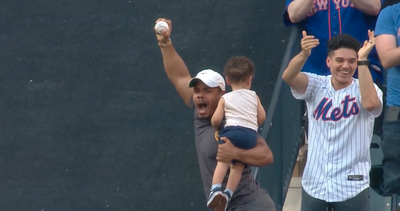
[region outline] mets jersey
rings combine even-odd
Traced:
[[[225,94],[222,96],[225,101],[225,109],[224,107],[226,122],[225,127],[230,126],[240,126],[255,130],[256,132],[258,129],[257,117],[258,105],[258,101],[256,93],[254,91],[246,89],[238,89],[240,90],[235,90]]]
[[[297,24],[306,31],[308,35],[313,35],[320,41],[318,46],[313,49],[311,54],[304,66],[302,71],[314,73],[320,75],[330,75],[330,71],[326,64],[327,50],[327,43],[334,35],[345,33],[349,34],[362,43],[366,40],[368,40],[368,30],[374,30],[377,18],[377,16],[373,16],[367,15],[354,7],[350,0],[314,0],[314,4],[312,10],[305,19]],[[378,78],[382,83],[383,76],[381,71],[382,67],[375,48],[374,48],[369,55],[371,74],[374,80]],[[286,8],[283,15],[285,25],[289,26],[293,24],[290,20],[287,11],[287,6],[294,0],[286,0]],[[357,71],[354,76],[357,77]]]
[[[309,123],[308,142],[308,158],[302,178],[302,185],[305,192],[315,198],[329,202],[340,202],[354,197],[365,189],[369,187],[369,173],[371,164],[370,157],[370,146],[373,130],[374,118],[379,116],[382,110],[382,105],[380,108],[370,112],[364,109],[361,104],[361,98],[358,79],[353,78],[352,84],[345,88],[336,91],[331,84],[331,76],[321,76],[310,73],[304,73],[309,77],[309,82],[306,90],[304,94],[299,93],[292,89],[292,94],[296,99],[305,100],[307,106]],[[375,85],[378,97],[382,103],[382,91]]]

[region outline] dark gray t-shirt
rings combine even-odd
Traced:
[[[212,183],[213,174],[217,163],[216,158],[217,151],[218,145],[218,134],[212,127],[210,119],[203,119],[199,118],[196,111],[194,111],[194,118],[195,140],[196,147],[204,191],[206,195],[207,201]],[[242,174],[241,180],[229,204],[228,209],[229,209],[235,206],[244,204],[254,199],[258,196],[264,192],[255,180],[251,172],[251,167],[247,166],[244,170]],[[222,185],[224,189],[225,188],[228,176],[226,176]]]

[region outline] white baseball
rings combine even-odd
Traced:
[[[163,21],[160,21],[156,23],[155,27],[154,27],[157,33],[160,34],[161,34],[163,30],[164,30],[168,31],[169,29],[168,25],[167,23]]]

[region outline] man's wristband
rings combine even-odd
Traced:
[[[158,42],[158,46],[161,48],[164,48],[170,45],[171,45],[171,42],[172,44],[170,37],[167,43],[164,43]]]
[[[370,61],[368,60],[361,60],[363,61],[358,61],[357,65],[358,63],[358,66],[364,65],[369,66],[370,65]]]

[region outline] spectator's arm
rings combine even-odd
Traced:
[[[292,23],[297,23],[305,19],[307,16],[311,11],[314,4],[314,0],[293,0],[288,6],[286,11],[289,19]]]
[[[377,16],[381,10],[382,2],[381,0],[351,0],[355,7],[356,8],[366,14],[374,16]]]
[[[400,47],[396,47],[396,36],[387,34],[383,34],[376,37],[376,48],[381,62],[383,67],[386,69],[394,67],[400,65]]]
[[[382,104],[381,99],[380,99],[378,94],[369,69],[367,65],[358,66],[359,90],[360,88],[361,101],[362,107],[366,110],[374,114],[377,114],[376,117],[379,116],[380,113],[382,109]],[[361,60],[363,61],[368,60],[363,58]]]
[[[376,36],[376,49],[383,67],[386,69],[400,65],[400,49],[397,45],[396,39],[397,31],[395,27],[394,19],[392,10],[390,8],[386,8],[381,11],[376,24],[375,34]]]
[[[189,87],[189,83],[191,79],[190,73],[183,60],[176,51],[171,42],[170,38],[170,34],[172,30],[172,22],[169,20],[160,18],[156,21],[165,21],[169,26],[169,30],[162,33],[164,34],[156,34],[160,47],[165,71],[169,79],[175,87],[178,93],[181,97],[187,106],[192,107],[191,101],[193,93],[193,89]]]
[[[309,80],[307,75],[301,72],[301,70],[303,67],[308,57],[308,56],[302,53],[300,53],[294,57],[290,62],[288,66],[284,72],[282,76],[282,79],[293,89],[297,92],[301,94],[305,94],[308,84]]]
[[[289,63],[282,76],[282,79],[290,86],[293,95],[296,99],[305,100],[309,100],[313,96],[313,92],[318,89],[318,85],[325,79],[314,74],[300,72],[306,62],[311,53],[311,50],[319,44],[319,40],[314,38],[314,36],[307,35],[306,31],[302,31],[303,37],[301,40],[301,45],[302,49],[300,53],[293,58]]]

